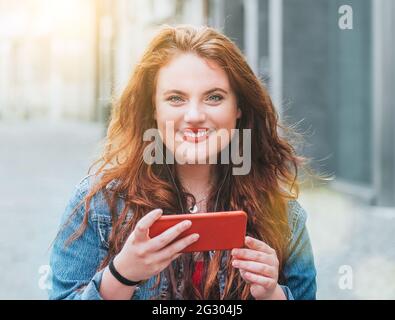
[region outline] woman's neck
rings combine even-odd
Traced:
[[[177,174],[182,185],[187,191],[191,193],[196,197],[202,197],[206,196],[213,182],[214,175],[212,171],[213,169],[212,165],[201,165],[198,164],[194,165],[178,165],[176,168]]]

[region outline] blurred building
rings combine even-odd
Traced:
[[[96,105],[94,119],[104,122],[108,121],[108,117],[113,100],[120,95],[130,77],[134,66],[139,59],[148,43],[156,31],[158,26],[164,24],[187,23],[201,25],[208,23],[208,0],[95,0],[96,18],[96,73],[95,83]]]
[[[181,22],[206,25],[207,9],[204,5],[208,1],[172,0],[45,0],[0,0],[0,120],[45,118],[57,121],[64,119],[75,119],[106,122],[114,95],[117,96],[127,82],[133,67],[156,28],[160,24]]]
[[[156,31],[158,26],[164,24],[187,23],[197,25],[207,24],[208,10],[208,1],[196,0],[116,0],[114,23],[115,29],[114,36],[114,88],[116,95],[122,90],[130,76],[134,65],[142,54],[146,46]],[[114,8],[114,1],[107,2]]]
[[[314,166],[321,171],[332,173],[336,176],[334,187],[357,194],[373,204],[395,207],[395,92],[394,88],[395,70],[395,46],[393,34],[395,30],[395,2],[391,0],[323,0],[87,0],[22,0],[18,1],[0,0],[0,118],[45,116],[53,119],[74,118],[106,122],[113,98],[118,96],[126,84],[134,66],[158,25],[175,23],[208,24],[221,30],[237,43],[244,53],[254,71],[268,87],[281,117],[291,123],[298,123],[299,130],[305,133],[308,144],[302,151],[313,159]],[[352,29],[341,30],[339,9],[344,3],[352,7]]]
[[[283,118],[299,125],[300,130],[306,133],[306,139],[309,144],[303,151],[314,160],[314,167],[336,175],[334,186],[344,191],[357,194],[373,204],[388,206],[395,206],[395,41],[393,35],[395,31],[395,2],[390,0],[350,0],[346,2],[339,0],[210,0],[209,22],[226,33],[242,48],[254,70],[267,84],[277,107]],[[352,7],[352,29],[341,29],[338,23],[343,14],[338,10],[344,3]]]
[[[53,119],[70,118],[92,119],[92,115],[96,104],[94,83],[95,65],[95,22],[94,0],[81,1],[77,0],[64,1],[56,0],[22,0],[16,1],[0,0],[0,119],[27,119],[41,117]]]

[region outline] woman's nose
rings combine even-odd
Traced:
[[[187,108],[187,109],[184,115],[184,121],[187,122],[192,123],[199,122],[203,122],[206,120],[206,116],[204,110],[201,109],[197,103],[191,103]]]

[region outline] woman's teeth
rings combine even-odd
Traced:
[[[185,136],[192,137],[192,138],[196,138],[203,137],[205,135],[206,135],[207,132],[205,131],[203,131],[195,133],[189,131],[185,131],[187,132],[184,132]]]

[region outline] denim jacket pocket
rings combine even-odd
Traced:
[[[108,251],[109,247],[109,237],[111,233],[112,229],[112,224],[111,217],[107,215],[95,214],[93,215],[92,216],[92,220],[97,226],[100,242],[101,247],[104,251]]]

